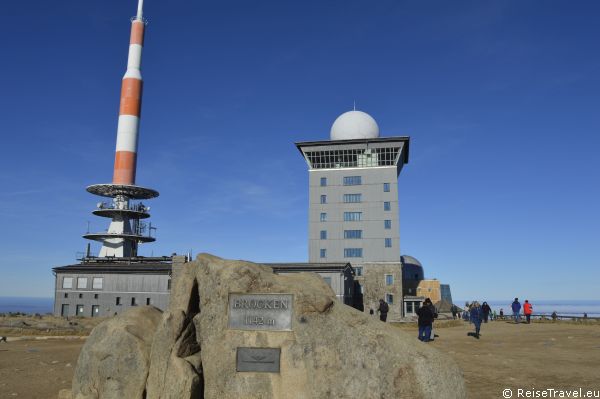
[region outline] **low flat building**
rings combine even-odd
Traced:
[[[148,258],[144,257],[134,257],[128,258],[116,257],[94,258],[84,258],[81,263],[53,268],[55,283],[54,315],[65,317],[75,316],[90,317],[112,316],[132,307],[146,305],[152,305],[162,310],[166,310],[169,303],[173,257]],[[184,262],[185,256],[179,256],[175,261]]]

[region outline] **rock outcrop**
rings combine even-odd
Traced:
[[[97,326],[92,332],[82,349],[78,360],[72,386],[72,396],[76,399],[116,398],[142,398],[145,394],[145,390],[150,362],[150,351],[156,329],[161,320],[162,312],[158,309],[151,306],[146,306],[132,309],[117,317],[111,318]]]
[[[318,275],[310,273],[275,275],[269,267],[242,261],[228,261],[203,253],[193,262],[185,264],[174,280],[169,311],[158,317],[153,310],[151,316],[140,317],[140,308],[134,317],[126,313],[97,327],[82,351],[73,385],[75,398],[208,398],[213,399],[244,398],[270,399],[279,398],[465,398],[466,394],[462,374],[452,359],[392,326],[378,321],[337,301],[332,290]],[[291,331],[267,331],[230,329],[228,323],[229,297],[230,293],[243,294],[293,294],[293,315]],[[236,349],[245,348],[280,348],[280,372],[236,372]],[[144,323],[145,335],[137,341],[129,330]],[[134,375],[125,375],[124,368],[131,368],[137,369]],[[113,338],[98,339],[102,335],[113,335]],[[113,369],[108,374],[106,365]]]

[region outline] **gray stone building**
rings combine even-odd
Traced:
[[[341,115],[334,123],[331,129],[330,140],[295,143],[309,167],[309,263],[350,262],[356,271],[356,279],[361,285],[365,311],[378,308],[378,299],[385,299],[390,306],[390,320],[402,317],[402,266],[400,256],[399,214],[398,197],[398,177],[404,164],[408,162],[409,144],[410,138],[405,136],[380,138],[378,125],[369,115],[359,111],[351,111]]]
[[[142,257],[130,258],[87,258],[77,264],[53,268],[55,283],[54,315],[65,317],[77,316],[88,317],[100,317],[113,315],[135,306],[152,305],[164,310],[168,308],[171,284],[172,264],[185,263],[187,259],[184,255],[173,257],[147,258]]]

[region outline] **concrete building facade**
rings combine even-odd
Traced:
[[[389,319],[402,317],[402,266],[400,256],[399,212],[398,199],[398,177],[402,168],[408,161],[409,137],[395,137],[379,138],[378,127],[371,117],[358,111],[351,111],[337,118],[331,133],[332,140],[295,143],[309,167],[309,263],[351,262],[362,291],[365,312],[377,308],[379,299],[385,299],[390,307]]]

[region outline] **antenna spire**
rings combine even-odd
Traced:
[[[356,111],[356,102],[357,101],[353,100],[353,110]]]
[[[143,1],[145,0],[138,0],[138,6],[136,19],[142,21],[143,17]]]

